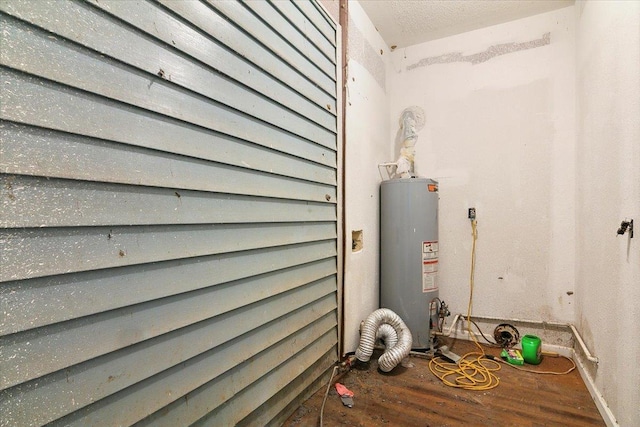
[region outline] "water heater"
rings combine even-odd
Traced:
[[[430,332],[430,304],[433,299],[438,297],[438,201],[437,182],[427,178],[388,179],[381,183],[380,244],[380,306],[390,309],[400,316],[412,332],[413,348],[431,349]]]

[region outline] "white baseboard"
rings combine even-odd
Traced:
[[[595,383],[587,371],[583,363],[573,349],[569,349],[573,353],[572,357],[583,380],[593,400],[605,423],[609,427],[620,427],[614,415],[607,404],[602,395],[597,388]]]
[[[554,345],[549,345],[542,343],[542,351],[545,352],[557,353],[562,356],[575,360],[575,354],[572,348],[562,346]]]

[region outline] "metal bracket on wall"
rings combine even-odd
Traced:
[[[397,168],[397,163],[395,162],[385,162],[387,163],[382,163],[378,164],[379,173],[383,181],[391,179],[395,174],[395,172]],[[384,169],[386,173],[386,178],[383,174],[383,169]]]
[[[633,238],[634,234],[633,231],[633,219],[626,219],[621,222],[619,229],[617,230],[617,234],[619,235],[623,235],[627,230],[629,234],[629,238]]]

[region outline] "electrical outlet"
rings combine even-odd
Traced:
[[[468,218],[471,220],[475,220],[476,218],[476,208],[469,208],[468,211]]]

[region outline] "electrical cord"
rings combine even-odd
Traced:
[[[524,368],[520,366],[511,364],[496,356],[489,355],[485,354],[486,358],[505,364],[515,369],[527,372],[538,374],[561,375],[565,375],[571,372],[576,369],[576,365],[572,358],[556,353],[543,352],[543,355],[551,357],[559,357],[563,358],[567,360],[571,363],[571,367],[566,370],[561,372],[536,370]],[[476,322],[472,320],[473,325],[475,326],[481,335],[487,342],[490,347],[502,348],[503,346],[495,342],[490,341],[483,333],[479,326]]]
[[[429,366],[432,373],[437,377],[446,385],[452,387],[479,391],[492,389],[499,385],[499,378],[493,373],[501,368],[498,361],[485,358],[483,354],[472,352],[464,355],[457,363],[445,362],[440,357],[431,359]]]
[[[471,220],[472,234],[472,242],[471,261],[469,285],[470,291],[467,314],[467,331],[481,352],[470,352],[461,357],[457,364],[444,361],[442,357],[434,357],[429,364],[429,368],[433,374],[437,377],[446,385],[452,387],[478,391],[491,389],[498,386],[500,381],[494,372],[500,370],[501,366],[500,362],[486,357],[484,350],[475,337],[471,330],[471,314],[473,297],[477,232],[477,220]]]
[[[323,427],[323,413],[328,394],[332,384],[333,379],[339,367],[337,364],[333,369],[332,374],[329,381],[323,400],[320,411],[319,422],[320,420],[320,427]]]
[[[475,321],[471,320],[472,323],[476,328],[480,334],[484,339],[486,342],[488,346],[493,347],[502,348],[502,346],[496,342],[492,341],[485,336],[483,332],[479,326]]]
[[[503,364],[505,364],[515,369],[536,374],[559,375],[565,375],[571,372],[576,369],[576,365],[572,358],[557,354],[550,357],[559,357],[563,358],[567,360],[571,363],[571,367],[566,370],[561,372],[536,370],[525,368],[521,366],[511,364],[507,362],[496,356],[486,355],[485,357]],[[547,356],[551,356],[548,353]]]
[[[560,355],[555,356],[565,358],[571,363],[571,367],[563,372],[533,370],[510,364],[498,357],[486,354],[471,329],[471,323],[477,328],[483,338],[492,346],[501,347],[498,343],[493,342],[486,337],[476,322],[471,319],[474,284],[477,232],[477,220],[471,220],[472,232],[472,241],[471,262],[469,283],[470,291],[466,320],[468,334],[480,351],[467,353],[456,363],[445,362],[441,357],[433,357],[429,364],[430,371],[447,386],[471,390],[487,390],[497,387],[500,381],[494,372],[500,370],[501,364],[505,364],[515,369],[536,374],[565,375],[576,369],[575,362],[570,358]]]

